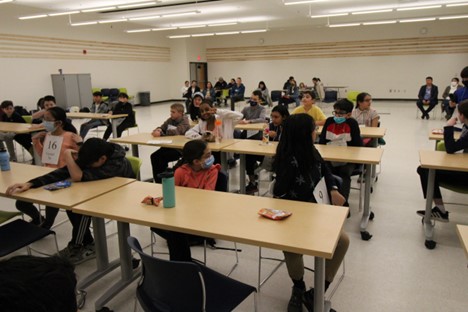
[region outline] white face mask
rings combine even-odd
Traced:
[[[459,84],[456,82],[451,82],[451,86],[454,87],[455,87]]]

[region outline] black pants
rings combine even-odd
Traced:
[[[447,117],[451,117],[452,116],[455,109],[454,107],[450,107],[449,102],[450,101],[445,99],[443,102],[443,111],[446,113]]]
[[[192,261],[189,241],[189,235],[182,233],[171,231],[154,228],[150,229],[155,232],[155,233],[165,239],[166,239],[169,251],[171,261]]]
[[[352,174],[356,167],[356,164],[350,163],[346,163],[345,165],[333,167],[330,163],[330,167],[331,169],[333,174],[339,176],[342,180],[341,188],[340,189],[340,193],[344,196],[346,200],[348,200],[350,191],[351,182],[351,178]]]
[[[289,104],[292,103],[296,103],[295,99],[291,97],[289,98],[287,98],[281,97],[278,102],[278,105],[280,105],[288,107]]]
[[[14,140],[24,147],[29,153],[31,151],[32,143],[31,135],[29,134],[18,134],[14,136]]]
[[[17,209],[22,212],[31,217],[34,224],[39,225],[42,220],[39,212],[37,208],[31,203],[23,201],[17,200],[15,204]],[[45,219],[43,226],[49,228],[53,225],[56,217],[60,209],[54,207],[46,206],[45,209],[46,212]]]
[[[181,151],[176,149],[165,148],[163,147],[151,154],[151,160],[154,182],[157,183],[161,183],[161,178],[158,177],[159,174],[165,171],[168,167],[169,162],[178,160],[181,156]]]
[[[236,95],[232,96],[231,97],[231,110],[234,111],[235,111],[235,103],[239,101],[243,101],[244,100],[244,96]]]
[[[75,213],[71,211],[67,210],[67,214],[70,221],[72,225],[72,238],[70,243],[76,245],[87,245],[93,242],[94,240],[91,234],[90,227],[91,217]]]
[[[117,131],[117,137],[121,137],[123,131],[132,126],[134,125],[124,121],[119,125],[118,125],[116,129]],[[112,122],[107,128],[104,134],[103,139],[106,140],[109,138],[112,133]]]
[[[422,100],[418,100],[416,104],[417,106],[424,116],[429,114],[430,111],[437,105],[437,101],[431,102],[429,103],[429,107],[426,109],[425,110],[423,104]]]
[[[463,172],[443,170],[436,170],[435,173],[434,189],[433,198],[437,199],[441,199],[442,197],[439,184],[441,182],[449,183],[453,185],[466,186],[468,179],[468,172]],[[424,199],[427,195],[427,188],[429,169],[423,168],[419,166],[417,169],[418,175],[419,173]]]

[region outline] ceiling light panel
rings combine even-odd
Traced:
[[[395,9],[398,11],[407,11],[418,10],[433,9],[440,8],[443,6],[441,5],[431,5],[433,6],[428,6],[410,7],[405,7]]]

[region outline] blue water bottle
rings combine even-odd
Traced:
[[[9,154],[5,148],[6,147],[0,147],[0,163],[1,171],[9,171],[10,169],[10,167]]]
[[[171,208],[175,207],[175,191],[174,172],[169,170],[160,174],[159,176],[162,180],[163,202],[163,207],[166,208]]]

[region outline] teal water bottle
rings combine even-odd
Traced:
[[[162,180],[163,202],[163,207],[166,208],[171,208],[175,207],[175,191],[174,172],[169,170],[160,174],[159,176]]]
[[[1,171],[9,171],[10,169],[10,167],[9,154],[5,148],[6,147],[0,147],[0,165]]]

